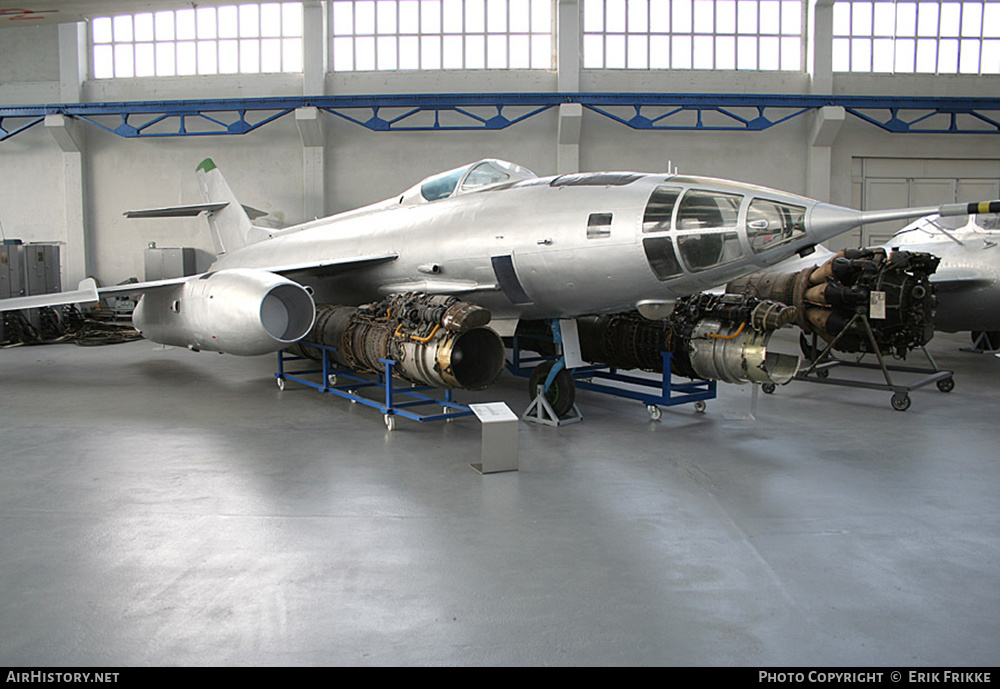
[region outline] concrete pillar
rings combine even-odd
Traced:
[[[828,106],[815,111],[810,132],[808,155],[807,184],[806,196],[828,202],[831,196],[831,181],[832,147],[842,127],[846,117],[846,112],[843,107]]]
[[[327,58],[328,54],[326,29],[327,21],[327,14],[324,3],[316,1],[308,1],[303,3],[304,34],[303,33],[304,55],[303,96],[325,95],[325,81],[327,69]]]
[[[559,0],[557,7],[557,82],[559,91],[565,93],[577,93],[580,89],[580,48],[581,44],[580,23],[580,6],[578,0]],[[561,104],[559,112],[556,170],[559,174],[580,172],[580,139],[583,109],[579,104]]]
[[[559,111],[557,164],[557,173],[562,174],[579,172],[579,146],[583,113],[583,107],[578,103],[560,104]]]
[[[296,109],[295,117],[303,147],[303,219],[308,220],[326,216],[325,165],[325,136],[322,123],[322,114],[316,107]],[[326,74],[328,67],[327,25],[328,15],[326,3],[315,1],[303,2],[304,31],[303,35],[304,51],[303,96],[317,96],[326,94]]]
[[[810,89],[813,94],[832,94],[833,88],[832,53],[833,11],[833,0],[810,0],[809,5],[807,23],[808,30],[807,43],[807,69],[810,76]]]
[[[62,115],[52,114],[45,117],[44,125],[62,152],[65,217],[58,239],[66,244],[61,257],[61,277],[64,288],[72,289],[91,273],[88,258],[88,239],[86,213],[86,185],[83,156],[82,136],[76,129],[76,122]],[[78,103],[82,101],[82,87],[87,75],[87,24],[83,22],[59,24],[58,29],[60,84],[60,100],[64,103]]]
[[[62,283],[67,289],[71,289],[90,274],[88,262],[88,236],[86,231],[85,182],[83,167],[83,151],[74,121],[60,114],[46,115],[44,123],[46,130],[50,132],[63,154],[63,167],[65,210],[64,226],[59,240],[65,242],[65,249],[61,262],[61,275]]]
[[[325,216],[325,138],[322,120],[322,114],[316,107],[306,107],[295,110],[295,119],[303,146],[303,218],[309,220]]]
[[[78,103],[82,101],[82,85],[86,78],[88,61],[87,50],[87,24],[83,22],[58,24],[59,57],[60,65],[60,102],[65,103]]]
[[[580,8],[578,0],[559,0],[557,10],[557,65],[558,91],[563,92],[578,92],[580,88],[580,60],[581,44],[580,21]]]

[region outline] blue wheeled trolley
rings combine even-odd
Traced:
[[[662,415],[661,408],[693,403],[695,411],[702,412],[706,409],[706,400],[717,398],[717,381],[703,380],[686,380],[674,383],[671,364],[672,353],[661,351],[662,369],[651,376],[646,377],[628,373],[623,373],[614,367],[598,365],[570,369],[575,386],[580,389],[642,402],[653,420],[659,420]],[[511,359],[507,365],[508,370],[516,376],[528,378],[534,366],[553,359],[539,355],[524,357],[520,347],[519,336],[514,336]]]
[[[376,374],[361,373],[350,369],[337,368],[331,357],[335,348],[306,342],[300,343],[322,351],[322,359],[318,361],[278,351],[278,371],[274,374],[278,388],[283,391],[287,379],[339,397],[380,410],[388,431],[395,429],[395,418],[399,416],[422,423],[447,420],[474,415],[470,407],[456,403],[453,399],[451,390],[444,390],[444,399],[428,391],[442,392],[436,387],[394,383],[393,370],[396,362],[386,359],[378,359],[384,366],[384,370]],[[286,363],[295,361],[321,364],[320,368],[290,371],[286,370]],[[417,413],[415,407],[437,405],[442,411],[438,413]],[[375,389],[379,394],[379,399],[371,399],[358,394],[363,389]]]

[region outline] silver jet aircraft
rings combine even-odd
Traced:
[[[862,212],[763,187],[703,177],[625,172],[578,173],[541,178],[517,164],[487,159],[429,177],[401,194],[362,208],[280,230],[256,227],[210,158],[196,168],[205,204],[126,213],[135,218],[207,213],[218,255],[208,272],[195,276],[97,289],[92,279],[84,280],[76,292],[0,301],[1,310],[93,301],[113,294],[141,295],[132,320],[145,337],[158,343],[242,355],[260,355],[284,349],[303,339],[339,348],[343,362],[359,369],[378,368],[378,357],[398,359],[400,376],[442,387],[482,388],[493,381],[503,365],[503,337],[513,335],[520,321],[546,321],[561,329],[570,367],[581,363],[576,318],[637,311],[648,319],[668,317],[676,300],[809,251],[820,242],[865,223],[927,215],[951,216],[968,212],[967,203],[916,209]],[[766,320],[723,304],[714,311],[740,313],[727,319],[698,315],[684,336],[695,374],[733,382],[774,380],[767,368],[781,368],[764,353]]]

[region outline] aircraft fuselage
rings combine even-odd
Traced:
[[[273,233],[273,237],[220,257],[211,269],[252,268],[393,252],[397,259],[346,273],[309,277],[318,303],[366,303],[395,292],[418,291],[458,295],[491,309],[495,319],[558,318],[631,310],[644,300],[664,301],[712,287],[784,259],[839,232],[859,213],[767,188],[707,178],[633,173],[597,173],[518,180],[427,202],[418,195],[419,186],[388,201]]]

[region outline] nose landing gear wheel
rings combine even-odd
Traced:
[[[572,408],[575,401],[575,384],[569,370],[563,369],[558,373],[549,389],[545,394],[545,399],[559,418],[564,417]],[[534,400],[538,386],[544,385],[550,371],[555,362],[549,361],[541,364],[533,369],[529,379],[529,393],[530,399]]]

